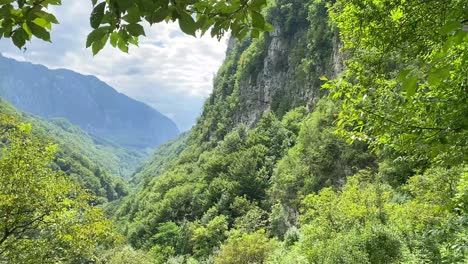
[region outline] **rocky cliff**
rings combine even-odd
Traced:
[[[254,42],[248,47],[244,56],[249,55],[256,46],[263,48],[263,52],[258,53],[253,65],[249,65],[249,73],[241,75],[238,81],[238,87],[239,104],[235,116],[235,122],[246,124],[250,126],[254,125],[265,111],[272,111],[281,116],[290,109],[300,105],[306,105],[312,108],[316,101],[322,94],[320,76],[333,76],[341,71],[342,60],[338,54],[338,36],[327,24],[327,17],[324,7],[318,5],[311,8],[302,1],[280,1],[277,6],[269,10],[271,20],[275,28],[274,32],[267,34],[262,38]],[[281,18],[290,16],[292,12],[296,13],[295,20],[284,22]]]
[[[298,106],[307,106],[311,111],[317,100],[327,92],[320,87],[324,83],[319,78],[325,76],[330,78],[338,74],[343,69],[343,59],[339,53],[340,43],[337,30],[329,25],[325,3],[311,3],[299,0],[289,1],[281,0],[267,10],[268,18],[275,28],[273,32],[267,33],[255,40],[244,40],[240,42],[233,39],[229,41],[226,59],[214,82],[214,92],[205,104],[204,111],[195,128],[202,135],[199,140],[213,142],[223,138],[226,132],[241,123],[252,128],[266,111],[272,111],[280,118],[288,111]]]

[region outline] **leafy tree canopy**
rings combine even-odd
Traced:
[[[332,97],[342,99],[343,107],[338,125],[341,131],[352,139],[363,140],[380,149],[391,148],[419,159],[430,159],[437,158],[441,162],[456,164],[466,159],[463,154],[467,152],[466,136],[468,125],[466,117],[468,113],[467,103],[467,90],[468,8],[467,2],[462,0],[448,1],[406,1],[381,0],[377,1],[337,1],[331,9],[331,17],[338,26],[345,50],[350,55],[346,62],[347,70],[337,79],[325,86],[332,89]]]
[[[110,221],[106,220],[103,211],[91,205],[93,198],[85,191],[65,177],[63,173],[52,170],[50,166],[57,146],[44,143],[31,133],[32,125],[17,122],[9,116],[0,115],[0,262],[13,263],[61,263],[66,262],[83,263],[95,258],[97,245],[112,244],[116,237],[112,230]]]
[[[145,35],[144,22],[151,24],[163,22],[177,22],[184,33],[195,36],[198,31],[202,35],[209,31],[212,37],[220,38],[230,30],[235,37],[242,38],[250,33],[251,37],[258,37],[260,32],[272,30],[272,25],[266,22],[261,10],[267,4],[266,0],[234,0],[230,1],[202,0],[184,0],[180,1],[168,0],[91,0],[94,8],[90,16],[90,23],[92,30],[86,41],[86,47],[91,47],[93,54],[97,54],[108,42],[114,47],[118,47],[121,51],[128,52],[129,44],[138,45],[138,38]],[[23,48],[33,37],[51,42],[50,32],[53,24],[59,23],[54,14],[50,13],[49,7],[61,5],[62,0],[0,0],[0,38],[11,38],[13,42],[18,48]]]

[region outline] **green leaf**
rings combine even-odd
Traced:
[[[162,7],[157,10],[157,11],[153,13],[149,22],[152,23],[157,23],[161,22],[170,14],[170,10],[168,8]]]
[[[129,23],[137,23],[141,21],[141,14],[139,10],[136,6],[131,6],[127,11],[127,15],[123,17],[124,20]]]
[[[105,6],[106,6],[106,2],[103,2],[99,4],[93,9],[90,19],[90,21],[91,27],[95,29],[98,28],[101,23],[104,16]]]
[[[21,48],[25,45],[26,41],[27,37],[28,39],[28,34],[21,28],[17,30],[16,30],[12,37],[12,38],[14,45],[18,47],[19,48]]]
[[[115,48],[117,45],[117,43],[119,39],[119,34],[116,32],[112,32],[111,36],[110,37],[110,44]]]
[[[52,14],[45,12],[41,10],[38,10],[34,12],[35,15],[45,20],[50,23],[56,24],[60,24],[59,23],[56,17]]]
[[[131,37],[130,39],[129,37],[128,43],[133,45],[138,46],[138,38],[136,37]]]
[[[396,7],[398,8],[392,10],[391,12],[391,16],[392,20],[397,21],[403,18],[404,14],[403,15],[403,11],[402,11],[400,6]]]
[[[120,9],[123,10],[127,10],[128,8],[132,6],[134,1],[130,0],[117,0],[117,3]]]
[[[444,67],[444,68],[437,69],[428,73],[428,83],[432,86],[436,86],[440,84],[441,82],[449,77],[450,77],[450,70],[448,67]]]
[[[51,23],[42,18],[37,18],[32,21],[32,22],[37,25],[43,28],[48,28],[46,29],[51,30]]]
[[[34,23],[28,23],[28,25],[31,31],[34,36],[45,41],[51,42],[50,41],[50,34],[45,28],[41,27]]]
[[[455,20],[454,21],[450,21],[445,24],[445,25],[441,27],[441,30],[440,30],[442,34],[448,34],[458,29],[462,26],[460,22]]]
[[[202,15],[197,19],[196,24],[197,28],[204,28],[206,25],[208,21],[208,17],[206,15]]]
[[[260,33],[259,34],[259,30],[255,29],[252,29],[250,33],[251,33],[251,37],[254,38],[258,38]]]
[[[250,8],[256,9],[257,10],[261,10],[262,7],[266,5],[267,5],[267,1],[265,0],[253,0],[250,4]]]
[[[128,53],[128,43],[122,39],[119,39],[118,44],[118,48],[122,51],[126,53]]]
[[[402,84],[402,87],[406,92],[407,97],[413,97],[416,92],[418,84],[418,78],[414,76],[413,76],[404,80]]]
[[[265,24],[264,30],[268,31],[269,32],[273,32],[274,30],[274,29],[273,25],[267,22]]]
[[[127,30],[130,34],[131,35],[137,37],[143,35],[144,37],[145,33],[144,29],[141,25],[137,24],[129,24],[125,26]]]
[[[109,37],[109,34],[105,34],[105,36],[101,39],[93,42],[92,46],[92,50],[94,56],[95,55],[104,48],[105,44],[106,44]]]
[[[23,22],[22,27],[27,34],[28,36],[27,40],[28,38],[28,40],[32,37],[32,33],[28,25],[26,24],[28,23],[24,23]]]
[[[183,11],[180,13],[179,14],[179,25],[182,31],[185,33],[196,37],[196,35],[195,33],[197,29],[197,26],[193,18],[187,13]]]
[[[88,36],[87,38],[86,45],[87,49],[89,47],[95,42],[100,40],[108,33],[109,27],[102,27],[92,31]]]
[[[411,71],[411,69],[402,69],[404,70],[400,70],[398,74],[397,79],[398,81],[403,82],[407,77]]]
[[[252,22],[252,26],[258,29],[259,29],[263,30],[265,27],[265,20],[263,16],[259,13],[255,11],[253,11],[251,12]]]

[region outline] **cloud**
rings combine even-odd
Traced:
[[[212,79],[224,58],[226,47],[226,41],[208,37],[196,38],[182,34],[176,24],[160,24],[145,27],[147,37],[140,40],[139,47],[131,47],[129,54],[123,53],[109,46],[94,58],[89,50],[85,49],[85,39],[90,30],[88,19],[92,8],[90,1],[64,1],[63,5],[52,10],[61,23],[52,30],[52,38],[53,44],[41,42],[37,39],[27,45],[27,52],[17,50],[9,41],[1,40],[0,45],[0,50],[4,55],[18,59],[43,64],[51,68],[67,68],[85,74],[94,75],[108,83],[118,91],[138,100],[145,102],[173,119],[183,131],[190,128],[201,111],[204,100],[210,93],[212,89]]]

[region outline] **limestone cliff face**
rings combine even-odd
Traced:
[[[208,148],[212,147],[236,126],[242,124],[253,128],[265,111],[272,111],[280,118],[289,111],[298,106],[305,106],[311,111],[318,100],[328,92],[320,88],[324,82],[320,80],[320,76],[332,77],[342,71],[343,59],[339,52],[339,37],[337,31],[330,23],[325,3],[321,1],[303,0],[277,0],[274,5],[267,10],[267,18],[276,30],[265,34],[254,40],[249,39],[240,41],[230,39],[227,51],[226,58],[215,79],[213,93],[206,102],[202,114],[193,130],[192,136],[198,144],[206,143]]]
[[[274,32],[265,35],[263,40],[258,40],[252,43],[244,52],[243,56],[260,56],[256,58],[249,58],[249,72],[239,77],[237,91],[239,99],[237,107],[234,112],[234,124],[243,123],[251,127],[256,123],[265,111],[274,111],[279,117],[294,107],[303,105],[312,109],[317,99],[324,95],[325,91],[320,88],[323,83],[319,78],[323,76],[332,77],[342,71],[343,65],[343,59],[339,51],[339,40],[337,32],[328,26],[328,19],[324,7],[310,8],[309,1],[296,1],[290,12],[297,15],[294,25],[289,25],[284,22],[284,14],[271,15],[271,21],[275,28]],[[260,49],[265,49],[258,55],[248,52],[254,45],[258,45]],[[309,10],[301,15],[300,9]],[[232,51],[233,47],[229,47],[228,52]],[[285,8],[281,7],[275,7],[280,10]]]

